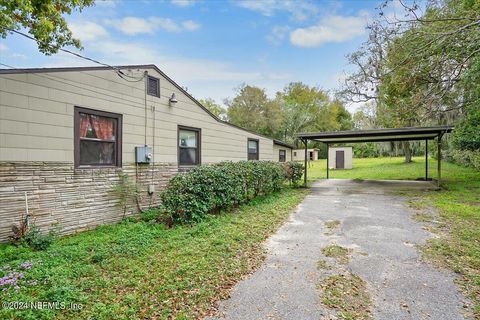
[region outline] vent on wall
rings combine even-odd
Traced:
[[[157,96],[155,97],[160,97],[160,92],[159,79],[151,76],[149,76],[148,79],[147,91],[148,95]]]

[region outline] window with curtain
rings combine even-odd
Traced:
[[[76,107],[75,112],[75,167],[85,166],[87,167],[98,166],[114,166],[121,167],[121,115],[100,111]]]
[[[259,140],[255,139],[248,139],[248,160],[259,160]]]
[[[191,166],[200,164],[200,129],[180,126],[178,128],[178,161],[180,166]]]
[[[285,162],[286,160],[286,151],[284,150],[279,150],[279,162]]]

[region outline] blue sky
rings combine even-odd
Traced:
[[[66,18],[75,34],[81,40],[84,47],[82,54],[109,64],[155,64],[197,98],[212,98],[221,103],[224,98],[233,97],[237,87],[243,83],[261,86],[272,96],[290,82],[299,81],[332,91],[339,87],[339,82],[349,67],[345,56],[356,49],[367,37],[366,24],[375,14],[380,1],[370,1],[250,0],[225,1],[217,0],[165,0],[161,1],[97,1],[96,5]],[[92,64],[78,58],[62,53],[51,56],[44,56],[39,53],[34,42],[17,35],[12,35],[0,40],[0,62],[17,67],[76,66]]]

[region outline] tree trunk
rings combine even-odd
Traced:
[[[412,162],[412,157],[411,152],[410,145],[409,141],[403,141],[403,144],[402,144],[405,157],[405,163],[409,163]]]

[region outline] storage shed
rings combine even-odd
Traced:
[[[328,167],[331,169],[352,169],[352,162],[353,154],[352,147],[330,147],[328,151]]]

